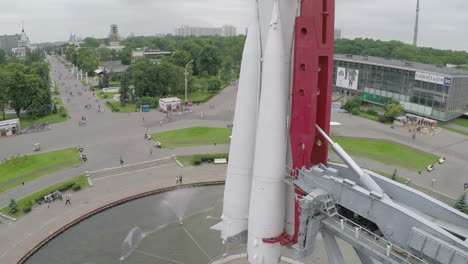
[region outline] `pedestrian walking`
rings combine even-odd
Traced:
[[[179,182],[179,176],[176,176],[176,184],[180,183]]]
[[[181,174],[179,177],[179,183],[182,184],[183,180],[183,178]]]
[[[162,120],[159,122],[161,127],[163,126],[163,121]]]
[[[432,189],[433,187],[434,189],[434,185],[436,181],[436,178],[434,177],[431,182]]]
[[[153,149],[151,147],[150,151],[150,155],[153,155]]]
[[[65,205],[70,204],[71,204],[71,198],[69,194],[67,194],[66,197],[66,201]]]
[[[25,182],[22,182],[23,187],[25,184]],[[465,187],[465,189],[466,189],[466,188]]]
[[[124,162],[121,156],[120,158],[120,165],[123,165]]]
[[[464,190],[467,190],[468,188],[468,182],[464,183]]]

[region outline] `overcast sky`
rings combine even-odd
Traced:
[[[131,33],[138,35],[152,35],[158,33],[173,33],[175,28],[185,24],[197,26],[220,26],[224,24],[232,24],[239,28],[238,31],[245,30],[250,0],[90,0],[0,0],[0,35],[20,33],[21,21],[24,20],[26,31],[33,43],[48,41],[68,40],[69,35],[73,32],[80,36],[106,37],[108,33],[110,24],[117,23],[121,36],[127,36]],[[342,28],[342,36],[347,38],[362,37],[386,40],[400,40],[408,43],[412,42],[414,25],[416,0],[336,0],[336,27]],[[458,50],[468,50],[468,0],[421,0],[419,45]]]

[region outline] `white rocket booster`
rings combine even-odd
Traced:
[[[251,22],[249,26],[245,46],[243,53],[234,120],[232,138],[230,148],[224,196],[223,215],[222,225],[218,227],[221,231],[221,237],[226,240],[240,234],[237,238],[245,244],[248,221],[250,196],[255,146],[255,138],[257,123],[258,107],[260,84],[260,59],[261,55],[259,27],[258,22],[257,5],[255,4],[255,11],[252,15]]]
[[[248,258],[250,264],[270,264],[279,262],[282,246],[278,243],[265,243],[262,239],[277,237],[283,233],[285,216],[285,185],[284,181],[287,143],[287,102],[289,87],[288,83],[289,69],[285,52],[280,20],[278,3],[275,1],[266,44],[263,54],[262,83],[258,120],[253,172],[253,177],[250,202],[248,230]]]

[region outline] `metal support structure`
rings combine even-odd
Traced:
[[[341,252],[341,250],[337,244],[335,236],[325,230],[321,232],[325,247],[329,260],[330,264],[344,264],[346,263]]]
[[[354,249],[360,260],[362,264],[375,264],[375,263],[370,256],[367,255],[355,247],[354,248]]]
[[[328,144],[316,131],[316,123],[328,133],[330,128],[330,117],[333,65],[335,0],[302,0],[300,8],[300,15],[296,18],[294,46],[293,80],[290,134],[292,158],[292,166],[294,170],[304,167],[308,168],[315,164],[326,164],[328,159]],[[294,243],[297,243],[300,213],[297,201],[294,209],[296,210],[295,221]],[[304,194],[296,188],[296,195],[300,197]]]

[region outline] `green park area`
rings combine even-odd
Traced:
[[[77,191],[89,186],[86,176],[82,175],[48,187],[44,189],[27,196],[19,200],[15,201],[17,206],[16,212],[10,212],[10,206],[7,206],[1,209],[0,212],[13,217],[18,218],[27,213],[31,211],[34,205],[40,202],[44,202],[43,197],[57,191],[64,192],[71,189]]]
[[[75,148],[68,149],[44,153],[26,156],[13,157],[0,163],[0,193],[7,190],[26,182],[31,181],[45,175],[64,169],[72,167],[81,163],[81,159],[78,150]]]
[[[123,107],[120,102],[106,102],[105,106],[106,105],[112,112],[128,113],[132,112],[136,112],[140,111],[139,107],[137,107],[137,105],[133,103],[126,103]]]
[[[60,98],[53,98],[52,103],[53,104],[58,105],[56,106],[63,105],[63,100]]]
[[[409,169],[415,171],[425,171],[428,165],[437,163],[439,157],[416,150],[408,148],[402,145],[386,141],[343,138],[333,138],[346,151],[351,155],[365,158]]]
[[[193,128],[188,128],[164,132],[152,134],[152,139],[161,143],[163,148],[171,148],[191,146],[207,145],[220,144],[229,144],[230,140],[229,138],[232,132],[230,128],[197,127],[191,127]]]
[[[453,123],[460,126],[467,127],[468,129],[468,119],[464,119],[461,118],[457,119],[456,119],[451,122]]]
[[[97,96],[97,97],[101,99],[111,99],[115,96],[113,95],[120,94],[117,92],[113,92],[107,93],[101,92],[95,95]]]
[[[62,106],[61,106],[57,109],[57,113],[52,113],[48,115],[41,117],[37,118],[33,118],[25,114],[20,115],[20,120],[21,128],[23,129],[29,127],[33,125],[39,125],[46,122],[50,124],[57,123],[65,121],[69,119],[69,115],[66,109]],[[0,121],[13,119],[17,118],[16,114],[6,114],[6,115],[4,120],[2,115],[0,115]]]
[[[468,132],[455,128],[449,126],[443,125],[439,125],[439,127],[453,132],[456,133],[463,135],[468,136]]]

